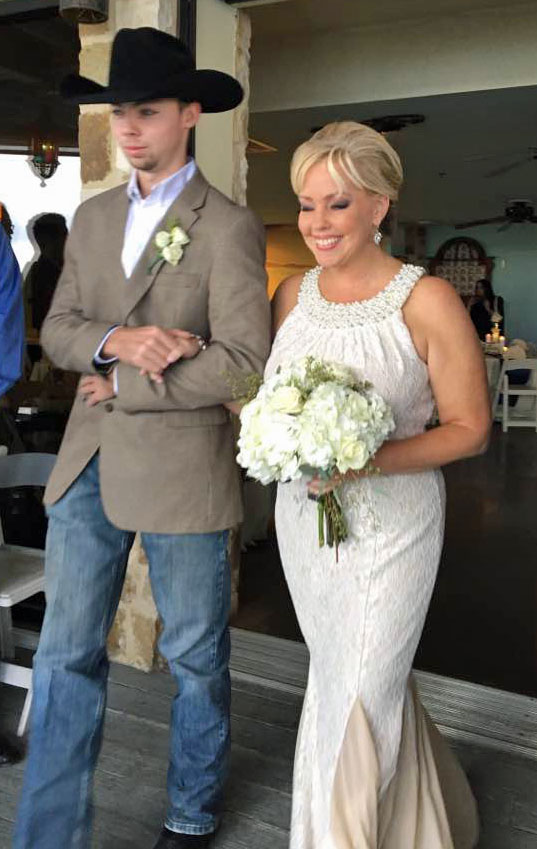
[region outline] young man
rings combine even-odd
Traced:
[[[265,286],[263,229],[250,211],[236,206],[209,185],[187,154],[188,135],[202,111],[223,111],[237,106],[243,93],[235,79],[214,71],[196,71],[190,53],[177,39],[150,28],[119,31],[113,46],[109,87],[78,77],[69,79],[63,91],[83,103],[111,103],[113,135],[134,168],[129,184],[96,196],[78,209],[66,247],[65,266],[41,334],[44,347],[56,365],[85,374],[45,498],[50,508],[47,547],[47,611],[34,666],[34,699],[28,762],[15,837],[15,849],[86,849],[90,844],[91,782],[101,738],[108,667],[105,645],[121,592],[128,555],[136,531],[140,531],[149,562],[152,589],[163,625],[160,647],[179,686],[172,710],[167,817],[155,849],[207,847],[216,828],[229,753],[229,613],[230,579],[227,551],[228,529],[241,519],[241,503],[231,423],[222,403],[230,400],[229,376],[261,371],[269,349],[269,309]]]

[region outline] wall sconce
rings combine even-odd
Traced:
[[[109,0],[60,0],[60,15],[69,21],[74,24],[97,24],[102,23],[108,20],[108,10]]]
[[[41,186],[46,187],[46,180],[51,178],[56,171],[59,164],[59,148],[56,142],[54,142],[42,136],[37,136],[32,139],[30,150],[30,155],[27,161],[34,174],[41,179]]]

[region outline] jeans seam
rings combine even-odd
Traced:
[[[228,559],[228,533],[224,530],[221,535],[220,557],[219,558],[218,592],[223,604],[223,594],[224,580]],[[219,736],[222,744],[226,738],[226,720],[223,718],[226,711],[226,705],[223,704],[221,691],[219,694],[219,705],[222,718],[219,729]],[[226,623],[226,632],[229,627],[229,623]],[[216,653],[216,644],[215,651]]]

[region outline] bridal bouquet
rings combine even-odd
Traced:
[[[252,383],[240,415],[241,425],[238,461],[251,477],[263,483],[292,481],[303,476],[327,480],[337,473],[344,474],[349,470],[359,471],[371,466],[372,457],[395,427],[390,407],[374,390],[370,383],[357,381],[350,368],[311,357],[307,357],[279,369],[264,382]],[[318,497],[318,525],[319,545],[335,546],[337,559],[339,544],[348,537],[348,529],[337,488]]]

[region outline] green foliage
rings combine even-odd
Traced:
[[[242,374],[238,374],[228,371],[225,375],[226,380],[230,388],[233,399],[244,405],[254,400],[263,382],[263,378],[258,374],[254,372],[247,375]]]

